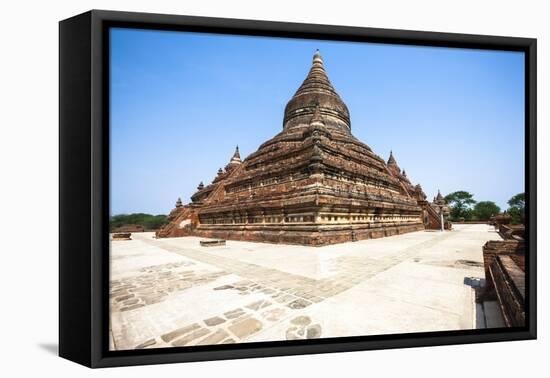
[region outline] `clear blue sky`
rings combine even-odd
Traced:
[[[393,151],[399,165],[404,168],[413,183],[421,183],[430,200],[440,188],[443,194],[458,190],[470,190],[478,201],[492,200],[504,209],[510,196],[524,191],[524,53],[459,49],[256,37],[122,29],[113,29],[111,35],[111,214],[145,212],[154,214],[169,213],[178,197],[187,203],[201,180],[207,185],[215,176],[218,168],[226,165],[238,143],[243,158],[257,149],[259,145],[281,131],[284,107],[306,76],[315,50],[320,48],[330,80],[350,110],[353,134],[385,159]]]

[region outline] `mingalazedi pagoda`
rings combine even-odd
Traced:
[[[440,195],[430,204],[419,184],[414,186],[398,165],[392,153],[386,162],[352,134],[349,110],[328,79],[320,52],[314,54],[312,66],[306,78],[285,108],[282,131],[259,147],[257,151],[242,160],[238,148],[224,169],[220,168],[214,180],[208,186],[200,183],[189,204],[184,205],[179,198],[169,216],[169,223],[157,232],[157,237],[197,236],[238,240],[309,245],[318,246],[394,235],[431,228],[439,230],[444,222],[441,212],[445,213],[447,209]]]

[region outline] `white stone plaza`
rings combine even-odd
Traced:
[[[153,233],[134,233],[130,241],[111,241],[111,349],[116,350],[266,341],[472,329],[503,325],[496,316],[486,316],[490,309],[475,304],[473,288],[484,280],[482,246],[486,241],[501,239],[491,226],[481,224],[453,225],[452,231],[421,231],[390,237],[317,247],[245,242],[228,240],[225,246],[201,247],[198,237],[155,239]]]

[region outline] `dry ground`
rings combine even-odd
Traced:
[[[112,241],[111,246],[111,349],[156,348],[161,347],[261,341],[468,329],[486,326],[485,319],[473,301],[473,289],[484,277],[481,246],[488,240],[501,239],[491,226],[483,225],[456,225],[454,231],[438,232],[421,231],[392,237],[328,246],[319,248],[233,241],[219,247],[200,247],[198,238],[153,239],[153,233],[135,233],[130,241]]]

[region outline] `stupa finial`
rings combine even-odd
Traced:
[[[316,50],[313,57],[313,63],[323,63],[322,57],[320,53],[319,49],[316,49]]]

